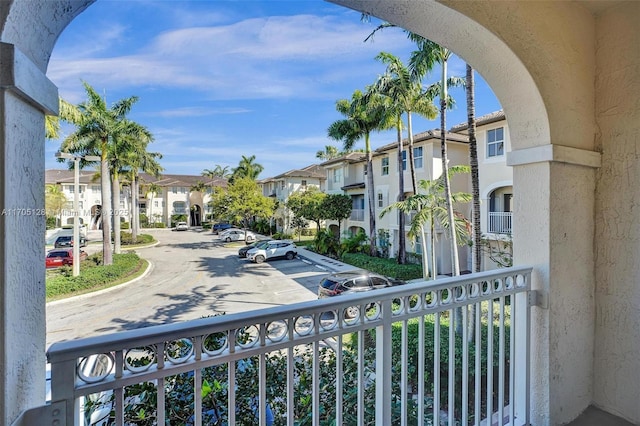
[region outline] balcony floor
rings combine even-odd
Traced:
[[[568,426],[634,426],[632,423],[601,410],[593,406],[590,406],[575,420],[567,425]]]

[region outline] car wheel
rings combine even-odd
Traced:
[[[224,240],[227,242],[231,242],[231,238],[229,237],[228,237]]]
[[[255,262],[259,264],[259,263],[263,263],[265,259],[265,257],[261,255],[257,255],[259,256],[256,256],[254,260],[255,260]]]
[[[287,252],[286,254],[286,258],[287,260],[291,260],[294,259],[295,255],[295,253],[293,252]]]

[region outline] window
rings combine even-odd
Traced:
[[[494,129],[487,131],[487,157],[491,157],[500,156],[504,155],[504,132],[502,127]]]
[[[404,150],[402,152],[402,170],[404,171],[406,170],[407,162],[407,152],[408,151]]]
[[[307,184],[307,181],[306,180],[302,180],[301,182],[301,186],[304,188],[306,188]]]
[[[335,182],[337,183],[342,181],[342,169],[338,168],[333,170],[333,182]]]
[[[389,157],[383,157],[381,162],[382,164],[382,175],[388,175],[389,173]]]
[[[159,205],[158,201],[154,201],[154,207],[157,207],[155,208],[159,207]]]
[[[379,208],[383,208],[384,206],[384,196],[383,194],[379,192],[377,195],[377,203]]]
[[[101,192],[101,186],[99,185],[92,185],[91,187],[92,191],[97,192]]]
[[[281,182],[281,189],[284,190],[285,188],[285,184],[284,180],[282,181]]]
[[[172,187],[172,192],[173,194],[177,194],[178,192],[178,188],[176,187]]]
[[[416,169],[424,167],[423,166],[423,147],[416,147],[413,149],[414,161],[414,166]]]
[[[185,214],[186,212],[186,203],[184,202],[179,201],[173,203],[174,214]]]
[[[180,187],[180,193],[182,194],[186,194],[188,193],[188,189],[185,187]]]

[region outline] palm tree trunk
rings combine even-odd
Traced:
[[[481,272],[481,237],[479,181],[479,172],[477,150],[474,89],[474,71],[472,67],[467,64],[466,77],[467,110],[468,122],[469,148],[470,154],[470,162],[472,186],[473,208],[472,214],[473,232],[473,268],[474,272]]]
[[[441,151],[443,175],[444,188],[448,218],[449,222],[449,235],[451,246],[452,275],[456,276],[460,275],[459,263],[458,258],[457,242],[455,230],[455,221],[452,202],[450,183],[448,173],[448,161],[446,139],[446,111],[447,89],[447,60],[442,60],[442,85],[441,108]]]
[[[369,216],[370,242],[370,256],[377,256],[376,241],[376,236],[375,199],[372,154],[370,147],[369,137],[368,133],[365,137],[366,152],[367,158],[367,180]]]
[[[103,151],[101,165],[101,200],[102,204],[101,211],[102,230],[103,240],[103,265],[109,265],[113,264],[113,261],[111,245],[111,189],[110,185],[111,183],[108,164],[106,157],[106,149]]]
[[[404,191],[404,176],[402,168],[402,152],[403,148],[402,137],[402,127],[401,116],[398,116],[397,129],[397,139],[398,143],[397,154],[398,176],[398,194],[397,201],[401,202],[405,200]],[[398,249],[397,264],[406,264],[406,249],[405,226],[405,213],[398,208],[398,225],[399,223]]]
[[[118,173],[114,172],[112,179],[112,202],[113,214],[112,212],[113,222],[114,246],[114,254],[120,254],[121,250],[120,225],[120,189]]]
[[[431,233],[430,237],[431,241],[431,255],[432,269],[431,273],[434,280],[437,279],[437,262],[435,250],[436,248],[435,225],[432,213],[431,217],[431,221],[430,225],[431,229]]]
[[[138,203],[139,205],[138,196],[138,177],[136,172],[131,180],[131,184],[132,212],[131,224],[132,234],[132,241],[137,241],[138,234],[139,230],[139,220]]]
[[[414,162],[413,143],[412,119],[412,115],[410,111],[407,111],[407,124],[409,145],[408,146],[409,155],[408,156],[408,160],[410,167],[413,194],[417,194],[417,181]]]

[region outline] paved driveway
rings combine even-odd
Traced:
[[[156,246],[138,250],[140,255],[151,262],[153,268],[147,276],[136,282],[95,294],[54,302],[47,305],[47,348],[52,342],[172,322],[192,319],[223,312],[232,313],[316,299],[318,281],[326,272],[314,266],[297,259],[291,261],[281,260],[256,264],[237,258],[237,248],[221,242],[216,235],[202,231],[173,232],[168,230],[152,231],[160,243]]]

